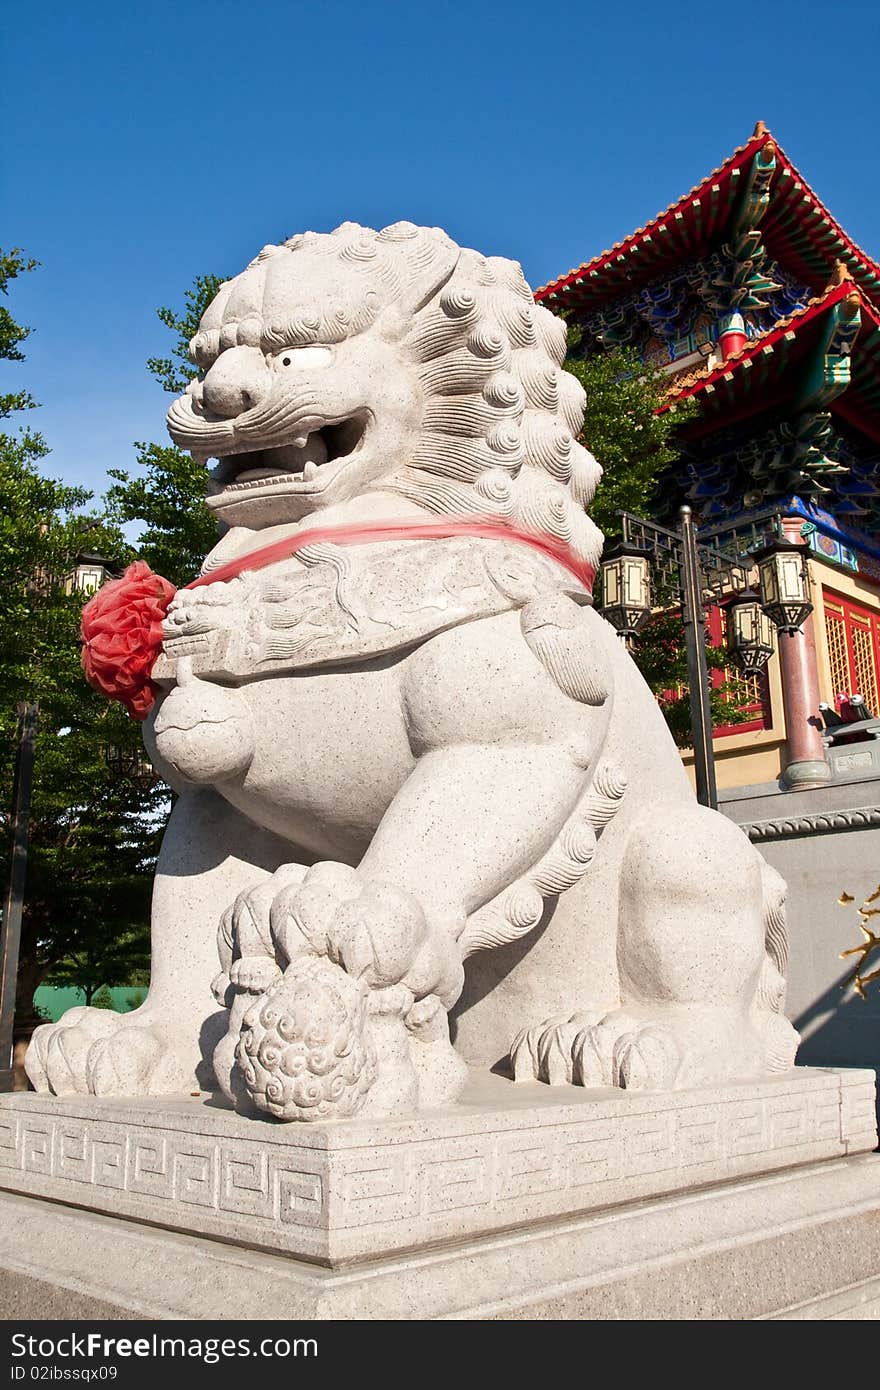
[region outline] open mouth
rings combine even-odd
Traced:
[[[340,421],[326,423],[319,429],[293,436],[291,442],[274,447],[223,454],[209,475],[212,498],[220,494],[275,488],[280,484],[287,490],[292,486],[298,491],[321,491],[363,447],[368,427],[368,413],[364,411]]]

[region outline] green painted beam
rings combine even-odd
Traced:
[[[797,407],[801,409],[826,405],[844,391],[850,383],[852,371],[852,352],[861,323],[860,311],[851,312],[845,303],[837,303],[829,313],[818,343],[802,373],[796,396]]]

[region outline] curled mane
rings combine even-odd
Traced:
[[[583,423],[585,396],[580,383],[561,367],[567,347],[564,323],[534,301],[518,263],[499,257],[488,258],[463,248],[450,279],[411,319],[401,345],[414,360],[427,400],[421,439],[410,463],[380,484],[437,514],[450,515],[479,511],[535,533],[546,532],[564,541],[583,559],[596,566],[601,554],[602,534],[586,514],[602,472],[597,462],[575,439]]]
[[[604,537],[586,513],[601,475],[599,464],[575,439],[583,423],[585,395],[579,382],[562,368],[567,343],[564,323],[535,302],[518,263],[459,247],[441,230],[400,222],[378,232],[346,222],[329,234],[304,233],[279,246],[266,246],[245,272],[221,287],[190,346],[194,359],[206,369],[227,346],[253,343],[269,353],[284,345],[334,344],[383,324],[383,336],[394,339],[420,383],[427,400],[415,449],[373,487],[405,497],[427,511],[444,516],[479,514],[510,523],[530,533],[548,533],[566,543],[586,563],[597,565]],[[282,316],[266,302],[267,285],[278,272],[291,289]]]

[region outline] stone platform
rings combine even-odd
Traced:
[[[880,1319],[880,1154],[825,1161],[514,1231],[337,1270],[32,1198],[0,1192],[0,1319],[103,1321],[108,1319],[261,1321],[288,1328],[308,1320],[780,1320]]]
[[[521,1084],[494,1075],[472,1081],[457,1105],[409,1119],[292,1125],[238,1117],[209,1097],[134,1101],[15,1094],[0,1097],[0,1189],[338,1269],[357,1264],[592,1216],[604,1222],[632,1204],[872,1151],[876,1143],[873,1072],[798,1068],[777,1078],[699,1091],[654,1094]]]

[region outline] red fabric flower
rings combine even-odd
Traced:
[[[129,566],[121,578],[105,584],[83,608],[81,632],[83,642],[82,665],[88,682],[108,697],[120,700],[135,719],[144,720],[153,706],[156,691],[149,677],[162,642],[162,624],[175,590],[168,581],[153,572],[146,563],[139,561]]]

